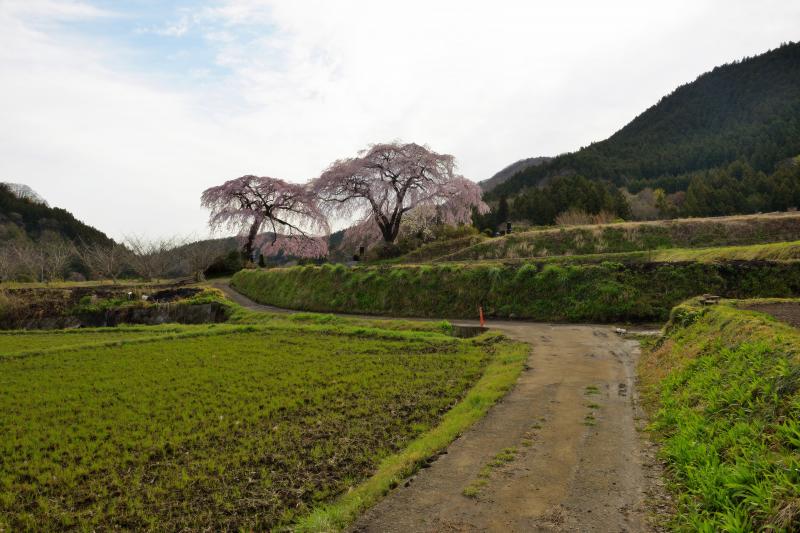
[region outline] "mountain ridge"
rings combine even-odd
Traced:
[[[773,170],[781,161],[800,154],[800,43],[790,42],[761,54],[719,66],[678,87],[638,115],[610,137],[573,152],[558,156],[544,164],[520,170],[490,191],[490,196],[513,195],[551,176],[566,173],[580,174],[590,179],[608,180],[618,186],[639,190],[648,186],[662,186],[672,178],[696,171],[720,167],[741,159],[764,173]],[[688,180],[673,182],[666,187],[670,193],[688,188]]]
[[[532,157],[521,159],[505,167],[489,178],[478,182],[478,184],[484,192],[488,192],[504,182],[514,175],[530,167],[540,165],[548,162],[554,158],[543,156],[538,157]]]
[[[47,234],[55,234],[76,244],[95,244],[109,245],[115,243],[105,233],[77,219],[66,209],[49,206],[46,201],[29,187],[22,184],[14,184],[0,183],[0,241],[5,241],[22,238],[37,241]]]

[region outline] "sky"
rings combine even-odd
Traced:
[[[521,158],[565,153],[608,137],[663,96],[719,64],[762,53],[785,42],[800,40],[800,2],[785,0],[560,1],[382,0],[0,0],[0,180],[28,184],[54,206],[62,207],[116,239],[131,235],[151,238],[208,235],[207,214],[198,203],[203,189],[248,173],[302,182],[317,176],[335,159],[353,156],[371,143],[399,140],[429,145],[435,151],[454,154],[463,175],[478,182]]]

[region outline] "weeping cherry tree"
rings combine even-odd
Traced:
[[[255,249],[276,253],[281,250],[286,254],[299,257],[321,257],[327,255],[327,236],[329,229],[326,216],[318,206],[315,195],[304,185],[290,183],[276,178],[246,175],[205,190],[202,194],[201,205],[210,210],[209,225],[214,230],[225,228],[238,231],[243,240],[243,253],[247,260],[252,260]]]
[[[373,145],[362,151],[355,157],[335,161],[321,176],[312,182],[312,186],[319,198],[323,209],[331,215],[355,220],[355,224],[347,230],[345,238],[348,243],[369,245],[376,242],[395,243],[405,214],[413,210],[428,212],[440,223],[448,224],[469,223],[474,209],[483,214],[490,210],[482,200],[480,186],[456,173],[454,156],[434,152],[427,147],[412,143],[393,142]]]

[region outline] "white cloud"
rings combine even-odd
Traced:
[[[110,12],[98,8],[88,3],[75,0],[4,0],[0,7],[0,11],[3,15],[26,16],[39,16],[51,20],[72,20],[111,16]]]
[[[180,18],[177,22],[170,23],[165,25],[148,28],[142,28],[138,30],[138,33],[151,33],[157,35],[171,37],[180,37],[186,34],[191,29],[191,20],[185,16]]]
[[[204,187],[248,172],[301,180],[317,175],[333,159],[351,155],[371,142],[399,138],[430,144],[436,150],[455,154],[466,176],[480,180],[521,157],[558,154],[606,137],[670,90],[718,64],[763,51],[795,37],[800,8],[780,2],[696,2],[685,0],[663,4],[628,1],[548,3],[498,0],[490,3],[448,0],[395,2],[274,0],[231,0],[180,12],[155,30],[178,37],[201,31],[213,53],[214,65],[194,65],[179,88],[125,66],[126,45],[70,32],[41,30],[42,23],[112,16],[83,2],[4,2],[0,8],[0,180],[29,183],[55,205],[61,205],[117,237],[127,233],[162,234],[203,230],[205,215],[197,204]],[[229,74],[222,79],[207,73],[221,69]]]

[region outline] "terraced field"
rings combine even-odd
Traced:
[[[800,236],[800,215],[796,212],[756,215],[681,219],[645,222],[631,222],[536,229],[514,233],[498,238],[490,238],[480,235],[428,244],[394,261],[404,263],[419,263],[433,261],[463,261],[520,259],[654,251],[676,249],[713,248],[796,241]]]
[[[137,327],[82,329],[64,330],[24,330],[0,331],[0,356],[28,354],[26,353],[71,347],[128,341],[136,339],[194,331],[207,331],[209,326],[185,326],[172,325],[161,327]]]
[[[321,504],[329,503],[376,472],[378,464],[439,424],[444,414],[460,401],[497,357],[515,348],[496,336],[464,341],[431,331],[393,331],[355,326],[307,324],[311,317],[245,326],[156,327],[0,335],[0,387],[0,517],[0,530],[122,529],[267,529],[291,523]],[[518,373],[525,355],[512,360]],[[517,374],[513,371],[506,381],[509,386]]]

